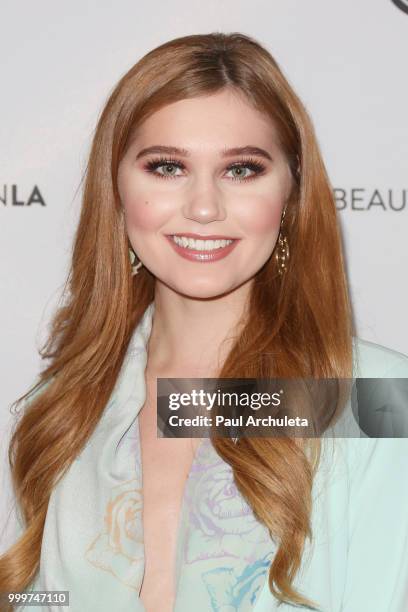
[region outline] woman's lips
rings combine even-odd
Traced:
[[[178,254],[188,260],[197,262],[206,263],[217,261],[227,256],[235,247],[238,243],[240,239],[234,239],[223,237],[221,238],[232,240],[232,242],[224,247],[222,247],[210,250],[197,250],[181,246],[176,243],[172,237],[167,235],[166,237],[175,251]],[[188,234],[183,235],[187,237],[192,236]],[[211,237],[206,237],[206,239],[214,239]]]

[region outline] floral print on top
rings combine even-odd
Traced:
[[[250,507],[241,496],[234,482],[232,468],[218,456],[209,439],[204,439],[197,449],[185,487],[179,522],[178,545],[175,573],[178,581],[175,611],[185,611],[194,602],[195,612],[206,611],[228,612],[234,610],[245,612],[253,609],[258,594],[265,581],[275,548],[266,528],[256,520]],[[113,487],[105,512],[102,527],[86,551],[86,559],[98,569],[108,572],[123,584],[137,591],[141,588],[144,567],[143,550],[142,509],[143,504],[141,454],[138,419],[136,419],[127,433],[119,442],[116,452],[135,458],[137,477]]]
[[[252,510],[240,494],[234,482],[232,468],[218,456],[209,439],[204,439],[199,446],[187,480],[181,514],[177,568],[178,576],[176,610],[187,610],[187,602],[193,603],[192,596],[194,592],[194,608],[196,612],[203,610],[220,612],[245,611],[252,610],[259,592],[265,581],[276,548],[266,528],[254,516]]]
[[[142,583],[144,568],[144,561],[142,515],[143,498],[142,493],[142,481],[138,425],[136,420],[128,432],[126,436],[122,437],[116,450],[129,457],[135,457],[136,464],[135,478],[122,482],[112,488],[110,499],[105,511],[103,525],[100,531],[87,549],[85,555],[86,559],[94,566],[109,573],[129,588],[139,592]]]

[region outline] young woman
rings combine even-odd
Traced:
[[[404,540],[408,532],[408,492],[404,482],[408,466],[408,447],[404,439],[322,438],[261,437],[188,439],[156,438],[156,379],[160,377],[297,378],[407,377],[408,359],[399,353],[355,339],[333,195],[308,115],[272,57],[261,45],[243,34],[215,34],[180,37],[149,52],[118,82],[100,117],[91,150],[83,196],[83,205],[75,242],[66,303],[56,314],[49,340],[42,354],[51,360],[27,399],[11,442],[10,457],[19,521],[19,537],[0,561],[0,591],[69,591],[71,612],[145,611],[150,612],[233,612],[312,609],[328,612],[403,612],[408,604],[408,563]],[[58,610],[50,600],[41,609]]]

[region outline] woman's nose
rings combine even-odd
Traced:
[[[224,204],[222,200],[222,195],[214,181],[207,177],[201,177],[200,179],[196,179],[186,194],[186,200],[182,208],[183,215],[187,218],[203,223],[209,223],[213,221],[223,221],[226,217],[226,212]]]

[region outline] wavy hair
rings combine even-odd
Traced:
[[[150,51],[122,77],[110,95],[98,121],[86,169],[80,218],[74,242],[64,301],[54,315],[48,339],[40,351],[41,358],[49,360],[36,386],[16,401],[16,405],[25,400],[23,414],[10,440],[9,457],[15,494],[24,522],[24,533],[0,559],[0,592],[23,590],[34,578],[39,569],[43,531],[50,493],[94,432],[115,385],[132,333],[154,296],[154,276],[145,268],[132,278],[128,252],[129,244],[117,184],[118,167],[136,126],[164,105],[230,88],[272,119],[294,178],[285,216],[285,233],[291,248],[286,274],[279,275],[275,257],[271,257],[254,278],[247,317],[220,371],[221,378],[320,377],[344,378],[351,375],[353,325],[334,197],[309,115],[268,50],[244,33],[213,33],[176,38]],[[311,538],[312,484],[321,456],[321,442],[318,438],[297,440],[289,438],[243,438],[236,444],[229,438],[212,439],[216,451],[232,468],[237,487],[279,546],[269,569],[269,589],[280,600],[314,607],[314,603],[295,590],[292,583],[300,566],[306,538]]]

